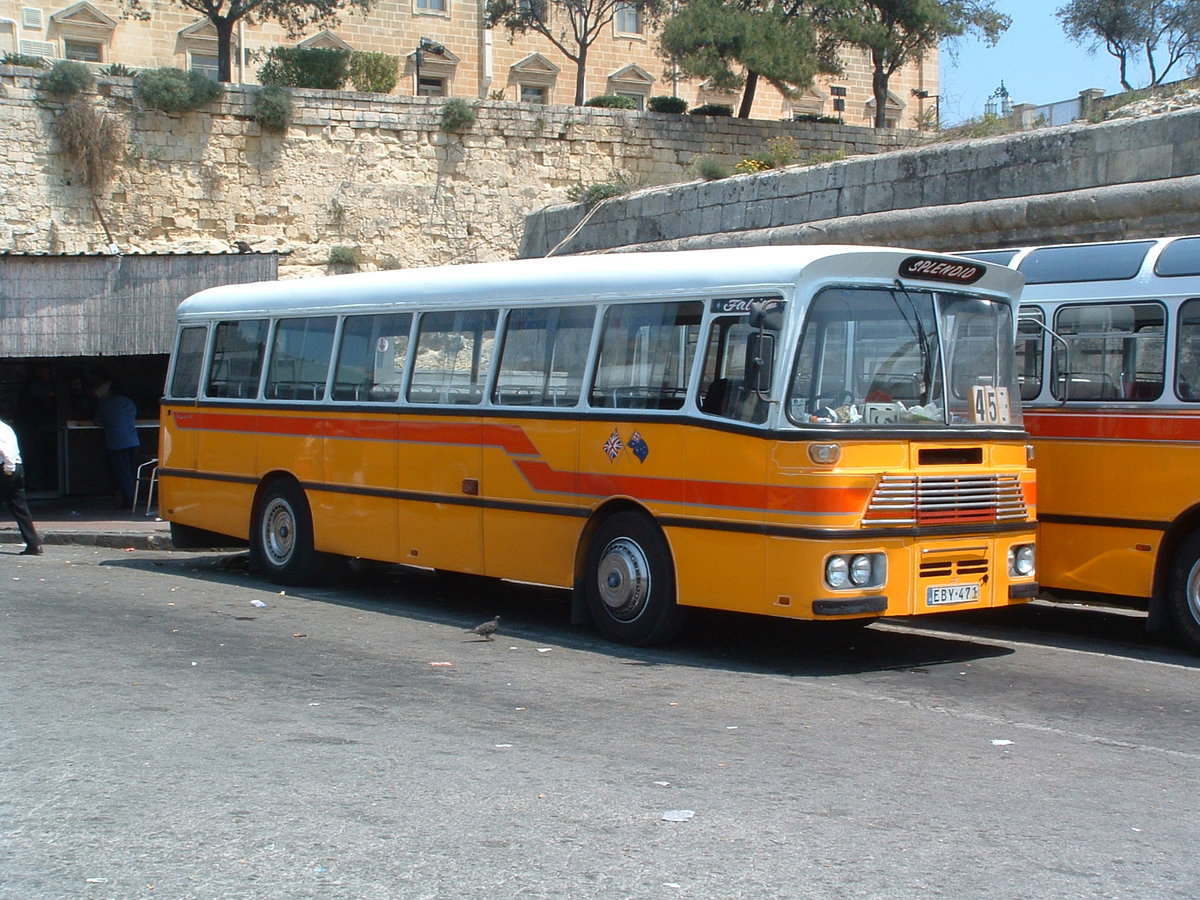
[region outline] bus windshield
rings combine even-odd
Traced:
[[[924,427],[951,426],[1021,426],[1021,416],[1014,372],[1012,311],[1008,305],[979,296],[897,288],[829,288],[819,293],[812,302],[803,330],[787,405],[789,417],[797,425],[839,425]]]

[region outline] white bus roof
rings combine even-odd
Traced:
[[[803,276],[840,280],[896,280],[901,263],[913,256],[962,264],[952,256],[904,249],[839,245],[790,245],[698,250],[570,256],[383,271],[316,278],[229,285],[203,290],[184,301],[177,311],[181,320],[227,315],[271,315],[397,305],[487,306],[519,301],[539,303],[569,300],[672,296],[735,290],[743,294],[758,287],[768,290],[795,284]],[[1002,265],[987,265],[985,273],[969,287],[970,291],[1017,296],[1024,277]],[[946,281],[904,276],[904,285],[951,289]]]

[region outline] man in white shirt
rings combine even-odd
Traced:
[[[4,502],[15,519],[22,537],[27,545],[21,555],[41,555],[43,551],[41,540],[36,530],[26,502],[24,472],[16,435],[9,424],[0,419],[0,501]]]

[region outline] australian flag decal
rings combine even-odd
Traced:
[[[640,462],[644,463],[651,449],[641,435],[639,431],[635,431],[631,436],[627,446]]]
[[[603,451],[611,461],[615,461],[616,457],[620,454],[624,446],[618,432],[615,428],[613,432],[603,446]]]

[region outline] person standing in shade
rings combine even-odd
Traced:
[[[137,407],[131,399],[113,388],[112,381],[104,377],[93,390],[97,399],[95,421],[104,428],[107,453],[121,493],[120,508],[130,509],[133,505],[136,471],[140,449],[140,441],[136,428]]]
[[[24,470],[15,432],[7,422],[0,420],[0,500],[6,503],[16,522],[21,535],[27,545],[21,555],[41,555],[43,551],[42,544],[31,517],[26,500]]]

